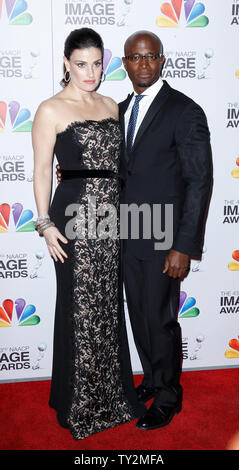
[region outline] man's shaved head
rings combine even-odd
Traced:
[[[152,32],[145,30],[141,30],[134,33],[130,36],[129,36],[125,42],[124,48],[124,52],[127,56],[127,52],[133,45],[135,43],[139,40],[149,38],[157,45],[158,49],[158,50],[162,55],[163,51],[163,46],[161,41],[157,35]]]

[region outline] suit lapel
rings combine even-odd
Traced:
[[[139,128],[136,136],[134,142],[133,146],[131,151],[133,152],[138,144],[139,144],[141,138],[154,118],[156,114],[160,111],[160,109],[167,99],[171,89],[167,82],[164,81],[162,88],[161,88],[151,104]]]
[[[126,147],[125,142],[125,122],[124,115],[128,107],[130,100],[132,99],[133,93],[129,94],[128,94],[127,98],[123,102],[119,103],[119,119],[123,136],[124,141],[123,144],[123,150],[122,154],[124,158],[126,166],[128,163],[128,156]]]
[[[125,128],[124,115],[128,107],[130,100],[132,99],[133,93],[129,94],[128,94],[127,98],[123,102],[119,103],[119,118],[121,126],[122,132],[123,130],[123,134],[125,137]]]
[[[128,153],[124,141],[123,150],[123,155],[126,165],[132,167],[134,163],[134,159],[132,154],[139,143],[141,138],[156,115],[160,110],[162,106],[166,101],[171,90],[171,88],[165,80],[162,88],[161,88],[151,104],[139,128],[132,148],[130,153]],[[119,104],[119,118],[123,135],[125,140],[125,124],[124,115],[128,107],[130,100],[132,99],[133,93],[127,95],[127,99],[120,103]]]

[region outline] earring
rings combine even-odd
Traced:
[[[106,77],[105,73],[103,72],[102,71],[101,82],[104,82]]]
[[[70,72],[66,70],[64,75],[64,79],[67,84],[70,80],[71,79]],[[69,74],[67,79],[66,77],[67,73],[68,74]]]

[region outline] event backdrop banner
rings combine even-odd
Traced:
[[[46,0],[0,0],[0,179],[1,185],[0,218],[0,381],[32,380],[51,377],[53,334],[56,291],[55,269],[44,239],[38,236],[33,224],[37,214],[33,190],[33,154],[31,138],[32,122],[39,103],[61,90],[64,42],[70,31],[84,26],[93,28],[103,36],[105,50],[104,57],[105,80],[98,91],[120,102],[133,90],[122,64],[125,40],[133,32],[144,29],[156,33],[161,39],[164,47],[165,63],[162,76],[170,85],[193,98],[205,110],[211,134],[214,168],[214,186],[206,230],[202,261],[192,261],[190,274],[181,285],[179,316],[183,339],[183,370],[239,367],[239,242],[238,235],[239,205],[239,143],[238,139],[239,119],[239,57],[235,53],[239,35],[239,0],[170,0]],[[134,372],[141,372],[142,368],[135,348],[125,302],[126,320],[133,368]],[[54,157],[53,166],[54,182],[52,196],[56,186]]]

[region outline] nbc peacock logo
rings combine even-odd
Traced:
[[[19,25],[24,26],[28,25],[32,23],[33,19],[32,15],[27,11],[28,9],[28,5],[26,1],[24,0],[4,0],[6,1],[0,0],[0,19],[2,15],[3,5],[4,4],[5,4],[6,14],[8,19],[9,25]]]
[[[12,216],[14,228],[14,231],[19,232],[30,232],[35,230],[33,218],[33,214],[32,210],[28,209],[24,209],[21,203],[17,202],[11,206],[6,203],[0,204],[0,233],[6,233],[9,231],[9,227],[11,219],[11,214]]]
[[[228,267],[229,270],[232,271],[239,271],[239,250],[234,250],[232,254],[232,257],[234,261],[229,262]]]
[[[160,27],[178,27],[183,24],[187,27],[204,27],[208,25],[209,21],[208,17],[204,15],[205,9],[205,5],[201,2],[195,2],[195,0],[171,0],[171,2],[162,3],[161,8],[161,12],[163,15],[158,16],[156,20],[156,24]]]
[[[234,338],[230,340],[229,343],[228,343],[231,349],[227,349],[225,352],[225,356],[230,359],[237,358],[239,358],[239,342],[237,338]],[[239,339],[239,336],[238,337]]]
[[[112,51],[108,49],[104,49],[103,65],[103,69],[105,73],[105,80],[108,81],[115,81],[124,80],[126,76],[126,72],[125,71],[122,67],[122,61],[120,57],[112,57]]]
[[[186,292],[182,291],[180,292],[179,307],[179,315],[178,313],[179,318],[193,318],[198,316],[200,312],[200,311],[196,306],[195,308],[196,300],[194,297],[188,297]]]
[[[40,323],[40,318],[37,314],[35,316],[36,308],[33,304],[27,304],[24,298],[16,298],[15,302],[11,299],[5,299],[0,307],[0,327],[25,326],[34,326]]]
[[[6,125],[6,121],[9,107],[9,115],[11,123],[12,131],[15,132],[31,132],[32,126],[32,121],[29,120],[31,113],[28,108],[21,108],[19,101],[11,101],[7,106],[7,102],[0,101],[0,133],[4,132]]]
[[[239,178],[239,156],[236,160],[236,164],[237,166],[231,171],[232,177],[237,178]]]

